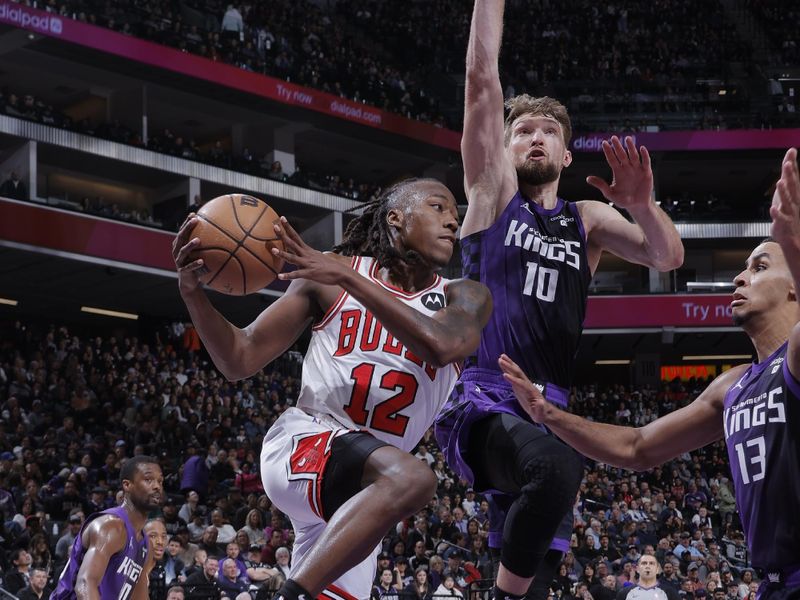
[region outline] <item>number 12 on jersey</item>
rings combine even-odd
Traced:
[[[523,295],[531,296],[535,293],[536,298],[543,301],[550,302],[554,302],[558,280],[559,272],[555,269],[543,267],[534,262],[526,262],[527,269],[525,282],[523,290]]]
[[[375,371],[375,364],[362,363],[352,369],[350,378],[354,381],[353,389],[349,402],[344,407],[345,411],[355,424],[402,437],[406,430],[410,418],[397,413],[414,403],[418,385],[417,380],[412,374],[395,370],[387,371],[381,378],[379,387],[383,390],[398,391],[395,395],[375,405],[370,416],[366,406]]]

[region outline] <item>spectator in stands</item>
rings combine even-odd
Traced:
[[[0,195],[9,198],[21,200],[27,200],[28,198],[27,190],[25,185],[19,177],[16,171],[12,171],[10,176],[0,187]]]
[[[222,20],[221,27],[221,31],[223,35],[230,34],[236,39],[238,39],[244,30],[244,23],[242,15],[236,6],[232,4],[229,4]]]
[[[399,593],[402,588],[402,584],[395,578],[395,574],[391,569],[385,568],[380,571],[378,584],[372,587],[371,600],[399,600],[400,596]]]
[[[230,524],[225,522],[223,513],[221,509],[216,509],[211,512],[211,522],[217,531],[217,538],[216,543],[223,546],[236,539],[236,531]]]
[[[188,526],[186,522],[178,516],[178,508],[175,499],[168,496],[162,507],[163,517],[163,521],[167,531],[168,535],[172,536],[176,534],[179,529],[184,528]]]
[[[193,562],[189,563],[185,563],[184,571],[184,575],[187,579],[193,575],[204,572],[205,564],[208,555],[204,550],[198,549],[195,553]]]
[[[438,598],[447,597],[463,598],[462,592],[456,587],[454,579],[452,575],[445,575],[441,583],[434,592],[434,597]]]
[[[461,590],[465,589],[467,585],[467,573],[463,566],[463,555],[461,551],[457,550],[453,550],[447,557],[447,564],[444,569],[443,576],[452,576],[456,586]]]
[[[181,507],[178,513],[178,515],[187,525],[192,521],[193,515],[199,509],[200,496],[196,491],[192,490],[186,492],[186,502]],[[185,463],[184,468],[185,470]]]
[[[246,523],[242,530],[246,532],[251,545],[258,545],[259,547],[265,544],[266,540],[260,511],[257,509],[251,509],[247,514]]]
[[[184,588],[191,594],[192,586],[200,586],[205,589],[219,589],[217,578],[219,570],[219,562],[216,556],[209,556],[205,559],[202,571],[196,572],[189,576],[184,583]]]
[[[184,600],[185,596],[183,588],[179,586],[172,586],[167,592],[166,600]]]
[[[251,472],[251,463],[247,461],[243,461],[241,467],[241,472],[235,476],[234,486],[244,494],[257,493],[263,493],[264,491],[261,481],[260,474],[255,472]]]
[[[207,526],[202,513],[198,510],[193,514],[191,522],[187,525],[187,529],[189,536],[189,540],[192,541],[200,542],[204,536]]]
[[[427,569],[420,567],[414,571],[414,575],[412,583],[407,589],[403,590],[404,594],[403,595],[411,600],[431,600],[433,591],[429,584]]]
[[[176,582],[183,580],[182,573],[185,567],[180,557],[182,548],[180,541],[177,536],[173,536],[169,541],[167,545],[167,551],[164,559],[165,581],[168,586]]]
[[[281,578],[281,571],[265,563],[261,562],[261,547],[258,545],[251,545],[243,561],[246,574],[251,584],[259,589],[265,588],[273,590],[277,590],[281,584],[277,580]]]
[[[283,531],[279,529],[272,529],[269,541],[262,549],[261,561],[268,564],[273,565],[276,563],[276,559],[275,554],[278,548],[279,548],[285,544],[283,537]]]
[[[30,571],[30,576],[28,585],[16,593],[18,600],[41,600],[48,597],[52,590],[47,585],[47,569],[40,567],[33,567]]]
[[[83,514],[78,510],[73,510],[68,519],[66,531],[57,541],[55,549],[55,557],[59,564],[63,564],[67,559],[73,543],[83,523]]]
[[[282,163],[276,160],[270,163],[268,174],[267,172],[267,177],[273,180],[280,181],[286,181],[286,176],[283,170]]]
[[[692,558],[702,557],[703,555],[691,542],[691,534],[685,531],[680,534],[680,542],[675,547],[673,552],[679,559],[683,559],[683,553],[688,551]]]
[[[222,552],[225,546],[218,541],[218,530],[214,525],[210,525],[205,528],[201,539],[198,548],[204,550],[208,556],[216,556]]]
[[[225,558],[222,562],[222,573],[218,578],[218,582],[223,595],[231,600],[251,600],[250,596],[247,592],[249,588],[249,581],[245,578],[241,577],[241,572],[236,560],[229,558]]]
[[[677,590],[680,588],[681,580],[672,561],[670,560],[664,560],[662,569],[662,573],[659,578],[659,581],[664,584],[668,584]]]
[[[28,586],[30,582],[31,572],[32,558],[29,552],[23,548],[18,548],[11,553],[10,560],[11,566],[3,576],[4,586],[6,590],[14,594]]]
[[[280,547],[275,553],[276,561],[275,568],[280,571],[280,573],[284,578],[288,578],[288,576],[290,569],[291,554],[288,548],[284,547]]]

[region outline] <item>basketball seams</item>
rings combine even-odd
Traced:
[[[263,238],[252,233],[260,220],[269,210],[272,207],[263,200],[250,196],[246,197],[251,198],[263,205],[263,208],[250,227],[250,229],[246,229],[239,218],[237,206],[235,200],[235,195],[229,195],[232,204],[234,217],[236,220],[237,224],[246,235],[246,236],[258,241],[263,242],[275,241],[280,240],[278,236]]]
[[[248,290],[248,271],[252,271],[254,285],[260,289],[262,280],[266,285],[278,277],[283,262],[271,254],[270,247],[280,243],[280,236],[270,234],[264,227],[273,227],[278,218],[273,208],[261,199],[245,194],[229,194],[214,199],[217,205],[211,204],[208,211],[201,210],[197,215],[205,225],[197,232],[201,239],[207,239],[212,245],[202,246],[196,250],[196,255],[202,256],[206,253],[207,261],[216,267],[205,284],[213,289],[229,294],[244,295],[258,291],[258,289]],[[220,273],[228,269],[237,269],[229,263],[234,258],[242,279],[243,289],[238,289],[239,274],[232,272],[220,277]],[[270,237],[261,237],[254,234],[256,230]],[[260,211],[249,211],[260,205]],[[243,223],[252,219],[246,228]],[[239,208],[246,212],[239,215]],[[264,251],[268,252],[268,256],[263,256]],[[239,255],[240,248],[245,252]],[[263,220],[265,213],[269,218]],[[253,242],[249,242],[247,238],[252,238]]]
[[[245,251],[251,256],[257,260],[264,266],[273,272],[276,276],[280,273],[273,268],[274,267],[265,261],[253,251],[244,245],[242,240],[237,239],[227,231],[210,219],[202,215],[198,215],[203,221],[211,225],[226,236],[237,245],[236,249],[232,253],[229,249],[221,248],[216,249],[222,249],[234,256],[240,249]],[[261,241],[260,239],[250,235],[242,228],[246,236],[248,236],[257,241]],[[241,229],[241,224],[236,216],[237,222]],[[200,252],[208,248],[199,248]],[[269,240],[268,241],[279,239],[277,237]]]
[[[246,270],[240,259],[228,251],[229,256],[213,276],[206,284],[210,286],[213,281],[225,270],[231,260],[234,260],[238,265],[241,272],[242,284],[242,288],[238,295],[245,295],[247,292],[247,279]]]
[[[250,236],[252,230],[269,207],[266,203],[257,198],[250,196],[242,195],[233,195],[229,195],[233,214],[237,224],[246,236]],[[246,229],[243,225],[239,217],[238,210],[235,199],[237,196],[240,198],[244,197],[251,198],[264,205],[261,210],[261,211],[250,226],[250,229]]]

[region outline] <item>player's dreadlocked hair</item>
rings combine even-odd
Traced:
[[[412,193],[408,188],[419,182],[428,181],[440,182],[434,179],[409,178],[395,184],[386,190],[376,199],[366,205],[361,215],[349,223],[341,243],[334,247],[333,251],[346,256],[362,255],[374,257],[380,266],[391,269],[398,261],[413,265],[422,259],[414,250],[401,253],[394,248],[387,219],[388,210],[402,207]]]

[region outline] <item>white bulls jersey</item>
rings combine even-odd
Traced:
[[[433,422],[454,386],[458,373],[454,365],[438,369],[427,364],[391,335],[361,303],[343,291],[319,323],[313,327],[311,341],[303,363],[302,386],[297,406],[313,414],[329,414],[346,428],[367,430],[378,438],[407,452],[413,449]],[[449,281],[437,275],[431,286],[412,295],[379,280],[377,261],[370,257],[354,257],[352,266],[358,273],[387,290],[422,314],[431,315],[446,305],[445,289]]]

